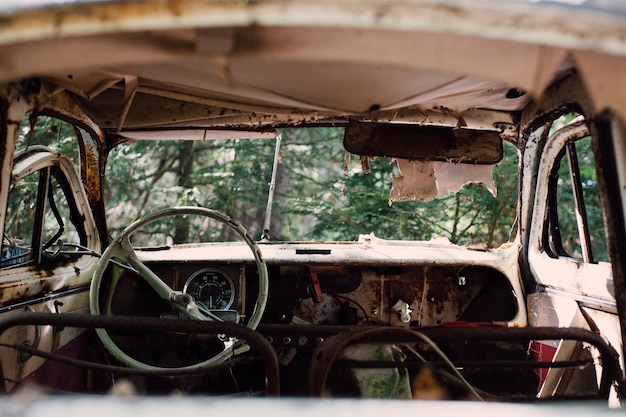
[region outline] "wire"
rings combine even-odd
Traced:
[[[412,346],[405,345],[404,347],[413,354],[419,359],[423,362],[426,363],[429,361],[423,357],[419,352],[411,347]]]
[[[61,243],[65,247],[73,247],[83,250],[81,251],[76,251],[71,253],[86,255],[90,255],[99,258],[103,257],[101,254],[91,249],[79,244],[71,243]],[[138,273],[138,271],[132,267],[128,265],[113,259],[108,260],[114,264],[122,268],[135,273]]]
[[[452,372],[471,393],[480,401],[485,401],[478,393],[476,390],[462,375],[446,355],[432,340],[422,333],[406,328],[391,328],[397,331],[405,331],[415,336],[422,341],[430,346],[437,354],[450,368]],[[325,384],[331,366],[329,366],[336,358],[337,354],[351,343],[358,343],[360,338],[371,334],[375,334],[381,332],[389,332],[390,328],[383,327],[375,327],[347,336],[339,345],[334,348],[332,357],[328,358],[323,375],[323,384]]]
[[[437,344],[425,335],[423,333],[411,330],[407,330],[412,334],[416,336],[431,347],[442,359],[450,368],[454,374],[479,401],[485,401],[478,393],[475,389],[462,375],[450,360],[445,353],[436,345]]]
[[[370,325],[372,324],[370,320],[369,316],[363,306],[355,300],[352,299],[338,294],[333,294],[334,297],[347,301],[356,305],[361,311],[364,315],[367,324]]]

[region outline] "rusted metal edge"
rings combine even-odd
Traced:
[[[264,360],[266,376],[266,389],[269,396],[279,397],[280,387],[278,360],[273,348],[264,337],[250,328],[232,323],[167,319],[144,317],[116,316],[101,316],[86,314],[60,314],[25,312],[20,312],[0,319],[0,336],[9,328],[22,325],[43,325],[84,328],[100,328],[109,330],[155,332],[175,332],[193,334],[227,334],[244,340],[260,352]]]

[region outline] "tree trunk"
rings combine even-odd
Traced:
[[[181,189],[182,194],[180,200],[184,200],[184,193],[186,193],[189,188],[193,187],[193,175],[194,157],[193,153],[194,141],[183,141],[180,146],[178,156],[179,166],[177,184]],[[174,232],[173,237],[174,243],[183,243],[187,241],[189,236],[189,228],[190,218],[176,217],[174,220]]]

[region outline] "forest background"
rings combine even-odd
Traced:
[[[393,179],[401,174],[392,158],[376,158],[369,161],[370,172],[364,172],[358,155],[347,154],[343,146],[343,128],[280,128],[281,144],[278,158],[273,202],[271,206],[270,239],[276,241],[354,241],[366,233],[387,240],[422,240],[439,239],[463,246],[483,249],[498,247],[516,238],[519,156],[515,146],[505,142],[503,160],[494,167],[492,174],[498,192],[493,196],[483,183],[471,183],[448,197],[431,201],[401,201],[390,203],[389,196]],[[265,226],[276,145],[275,139],[257,139],[182,141],[173,139],[164,141],[141,141],[121,143],[108,154],[105,175],[104,199],[107,210],[107,223],[111,236],[115,236],[136,219],[163,208],[186,205],[207,207],[222,212],[243,225],[255,239],[261,239]],[[28,115],[22,120],[18,149],[37,144],[50,146],[71,158],[79,169],[79,159],[76,133],[72,124],[47,116],[41,116],[32,121]],[[577,142],[588,219],[597,260],[608,260],[602,214],[599,201],[591,141],[589,137]],[[558,220],[564,248],[573,256],[578,256],[580,244],[568,163],[564,160],[555,172]],[[204,227],[203,236],[215,241],[228,240],[233,236],[222,223]],[[166,226],[153,233],[170,233],[174,242],[186,240],[190,228]],[[575,115],[564,117],[562,125],[573,119]]]
[[[482,183],[468,185],[460,192],[446,198],[427,202],[414,201],[388,202],[393,177],[400,175],[395,162],[387,158],[376,158],[370,162],[371,173],[363,173],[358,155],[348,155],[348,164],[342,143],[343,128],[280,129],[281,141],[270,227],[271,240],[354,241],[362,234],[371,233],[380,238],[398,240],[428,240],[434,238],[444,238],[455,244],[486,248],[498,246],[514,237],[516,209],[518,157],[514,146],[507,145],[504,160],[495,167],[493,174],[498,193],[496,199]],[[180,205],[203,206],[223,212],[244,225],[257,240],[263,231],[275,151],[275,139],[242,139],[221,141],[141,141],[121,145],[110,154],[107,165],[106,197],[111,229],[121,228],[129,222],[161,207]]]

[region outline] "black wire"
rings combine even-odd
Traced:
[[[370,325],[372,324],[370,320],[369,316],[363,306],[355,300],[352,299],[338,294],[336,294],[332,295],[338,298],[349,302],[354,304],[361,310],[364,315],[367,324]]]

